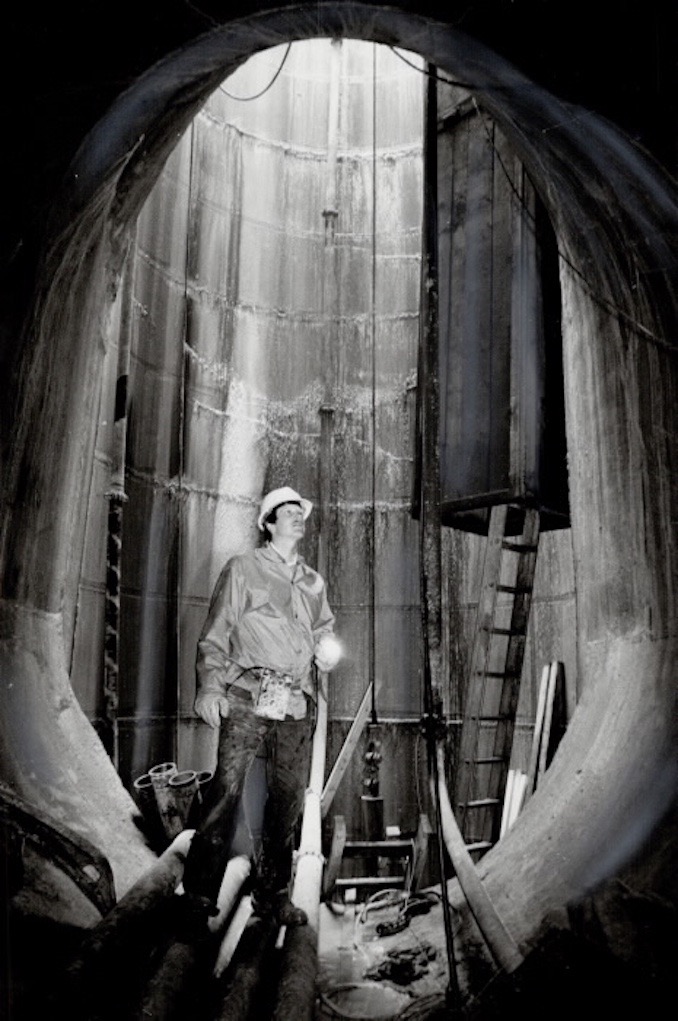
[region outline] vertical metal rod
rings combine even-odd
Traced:
[[[447,892],[439,783],[440,775],[437,745],[442,736],[441,651],[442,640],[439,427],[438,353],[437,168],[437,93],[434,67],[429,64],[425,100],[424,141],[424,197],[422,306],[420,404],[422,453],[420,516],[421,562],[420,567],[424,657],[424,718],[432,796],[436,819],[436,835],[449,975],[448,997],[456,1007],[459,1002],[459,990],[454,951],[451,912]]]
[[[330,554],[331,548],[330,536],[332,527],[331,508],[333,444],[334,409],[325,405],[320,408],[321,427],[320,450],[319,517],[319,533],[317,567],[318,571],[326,580],[329,592],[331,572]]]
[[[175,651],[175,690],[174,725],[172,735],[173,759],[179,761],[179,736],[181,701],[181,665],[182,661],[181,630],[183,553],[185,449],[188,353],[191,339],[191,301],[189,293],[189,276],[191,269],[192,195],[194,180],[195,144],[195,123],[192,122],[190,132],[190,148],[184,264],[183,324],[180,341],[181,345],[178,437],[177,484],[174,496],[177,502],[176,525],[176,551],[174,599]]]
[[[338,271],[335,232],[339,214],[337,185],[339,116],[340,100],[342,43],[340,39],[333,39],[331,45],[331,61],[329,87],[325,205],[323,216],[325,223],[324,269],[323,280],[323,312],[327,325],[329,379],[324,387],[328,398],[321,408],[320,465],[319,491],[320,495],[317,569],[326,580],[329,588],[331,584],[330,541],[332,522],[331,512],[333,483],[332,474],[334,411],[331,400],[337,377],[338,325]]]
[[[121,315],[118,343],[118,359],[114,411],[112,462],[110,484],[106,496],[108,500],[104,618],[104,656],[103,675],[104,717],[101,736],[103,743],[117,771],[119,767],[119,743],[118,722],[119,688],[120,614],[122,551],[123,509],[127,498],[125,487],[128,391],[132,327],[133,287],[135,268],[135,244],[131,242],[121,290]]]
[[[338,373],[338,329],[339,319],[338,299],[339,289],[338,256],[336,244],[336,231],[339,220],[338,177],[339,115],[341,101],[341,77],[342,43],[341,39],[334,39],[331,44],[330,57],[331,61],[329,85],[325,201],[323,213],[325,235],[324,242],[323,303],[323,315],[327,328],[325,332],[327,351],[328,380],[325,385],[326,403],[331,404]]]

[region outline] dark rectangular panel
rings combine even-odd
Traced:
[[[508,517],[510,532],[521,530],[523,506],[536,506],[543,512],[542,528],[567,526],[568,518],[557,257],[551,227],[523,168],[494,124],[467,102],[439,122],[437,193],[439,276],[439,346],[441,506],[443,524],[486,534],[490,506],[501,503],[517,504]]]

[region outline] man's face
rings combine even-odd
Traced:
[[[299,541],[305,534],[305,523],[301,506],[295,503],[286,503],[279,506],[276,513],[276,521],[267,523],[271,539],[274,543],[282,539]]]

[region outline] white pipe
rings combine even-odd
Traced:
[[[216,934],[220,932],[232,910],[234,905],[239,897],[242,887],[251,872],[251,861],[246,855],[236,855],[228,861],[217,898],[217,914],[208,919],[208,927],[212,933]]]
[[[317,718],[314,735],[309,785],[306,791],[299,847],[295,855],[295,871],[292,895],[292,903],[306,912],[309,923],[317,933],[319,925],[319,911],[323,871],[321,802],[325,771],[328,711],[326,697],[322,692],[327,690],[327,674],[320,674],[318,687]]]

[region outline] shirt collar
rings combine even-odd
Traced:
[[[271,552],[275,558],[286,565],[291,567],[303,563],[303,559],[298,552],[295,555],[295,561],[288,561],[271,541],[269,541],[264,548],[264,550]]]

